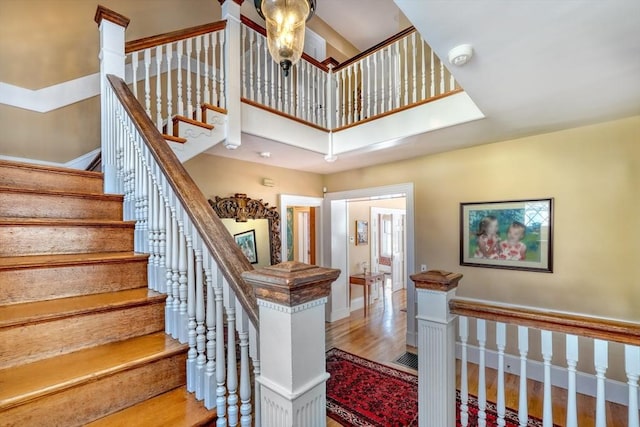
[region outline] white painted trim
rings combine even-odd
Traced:
[[[605,394],[606,400],[626,406],[628,405],[628,391],[627,384],[622,382],[610,379],[606,379],[606,385]],[[583,372],[577,372],[577,392],[594,397],[596,396],[596,379],[594,375]],[[544,363],[537,361],[527,360],[527,378],[540,382],[544,382]],[[559,366],[552,365],[551,376],[552,385],[563,389],[567,389],[567,369]],[[505,372],[516,375],[519,375],[520,360],[518,356],[505,353],[504,360]],[[485,358],[486,366],[493,369],[497,369],[498,363],[498,354],[496,350],[485,349]],[[468,361],[472,363],[478,364],[479,356],[479,347],[467,344],[467,353]],[[456,342],[456,358],[461,360],[461,343]]]
[[[341,200],[368,199],[383,196],[397,195],[404,194],[406,198],[406,216],[405,220],[406,238],[406,272],[405,276],[407,283],[407,332],[406,337],[407,345],[413,346],[417,346],[417,333],[416,305],[415,284],[408,278],[413,272],[418,271],[415,260],[415,220],[414,197],[414,183],[403,183],[392,185],[328,193],[325,194],[325,202]],[[332,235],[323,236],[326,247],[330,252]],[[332,312],[329,316],[329,319],[342,318]],[[331,212],[326,212],[326,215],[330,222],[331,216]]]
[[[68,162],[64,163],[53,162],[26,158],[17,157],[2,155],[0,153],[0,160],[26,163],[50,166],[61,167],[84,170],[102,149],[97,148]]]
[[[329,319],[328,322],[330,323],[346,318],[350,316],[350,309],[351,308],[348,307],[337,310],[332,310],[329,315]]]
[[[15,107],[42,113],[46,113],[72,104],[98,95],[100,94],[100,74],[96,73],[36,90],[28,89],[6,83],[0,82],[0,104],[5,104]]]

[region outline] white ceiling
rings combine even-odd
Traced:
[[[326,163],[322,155],[246,135],[241,150],[230,152],[218,147],[213,150],[216,154],[256,162],[320,173],[328,173],[525,136],[640,114],[640,0],[568,0],[564,1],[530,0],[511,1],[497,0],[395,0],[397,4],[439,56],[444,58],[451,48],[464,42],[474,46],[474,57],[470,63],[460,68],[449,67],[457,80],[486,116],[484,119],[385,144],[380,149],[341,155],[335,163]],[[318,15],[356,46],[372,45],[389,36],[381,23],[393,22],[392,0],[366,0],[367,8],[355,7],[366,2],[360,0],[318,0]],[[262,159],[256,154],[260,151],[272,151],[271,159]],[[377,41],[365,43],[363,35]]]

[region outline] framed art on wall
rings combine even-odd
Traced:
[[[255,229],[233,235],[236,242],[241,249],[243,253],[251,264],[258,264],[258,257],[257,250]]]
[[[356,220],[356,245],[367,245],[369,236],[368,221],[364,220]]]
[[[553,198],[542,199],[488,202],[460,203],[460,265],[544,272],[552,273],[553,269]]]

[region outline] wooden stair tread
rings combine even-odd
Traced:
[[[118,227],[129,228],[135,226],[135,221],[106,220],[84,219],[49,218],[9,218],[5,217],[0,219],[0,226],[7,225],[22,225],[27,226],[32,225],[55,226],[71,226],[94,227],[104,226],[111,227]]]
[[[227,110],[224,108],[218,107],[211,104],[205,103],[203,103],[202,106],[203,109],[208,109],[223,114],[228,114]]]
[[[148,259],[149,254],[136,253],[132,252],[99,252],[95,253],[83,253],[39,255],[14,256],[0,257],[0,271],[6,269],[31,268],[60,266],[105,263],[118,263],[137,260]]]
[[[89,313],[100,312],[137,306],[152,302],[165,300],[167,296],[145,288],[140,288],[100,294],[85,295],[65,298],[0,306],[0,328],[19,325],[23,326],[28,323],[47,321]]]
[[[45,395],[55,393],[85,382],[89,382],[176,354],[185,352],[188,346],[172,339],[163,332],[158,332],[151,334],[98,346],[27,364],[0,370],[0,411],[29,401]]]
[[[90,199],[110,201],[123,201],[123,195],[111,194],[106,194],[92,193],[69,191],[64,191],[43,189],[31,188],[15,187],[0,185],[0,192],[7,192],[29,194],[44,195],[65,197],[69,197]]]
[[[181,121],[192,125],[201,127],[205,129],[211,130],[214,129],[214,126],[210,124],[204,123],[184,116],[178,115],[177,115],[172,118],[174,125],[179,121]]]
[[[187,141],[187,139],[182,137],[175,136],[163,133],[163,138],[166,140],[177,143],[186,143]]]
[[[102,178],[103,176],[102,172],[90,171],[54,166],[19,162],[0,160],[0,167],[11,167],[23,169],[28,169],[46,172],[82,176],[89,178]]]
[[[87,427],[107,427],[112,426],[143,427],[152,425],[156,427],[186,427],[211,425],[216,418],[216,409],[207,410],[202,403],[197,401],[193,394],[187,392],[185,387],[180,387],[160,395],[88,424]]]

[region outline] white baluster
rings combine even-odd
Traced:
[[[421,36],[419,37],[421,49],[421,100],[426,100],[426,62],[425,47],[425,43]]]
[[[248,60],[247,56],[251,56],[250,45],[248,50],[246,49],[247,37],[247,32],[248,30],[246,26],[242,25],[241,28],[241,50],[242,56],[241,65],[241,69],[242,77],[241,75],[242,97],[247,99],[247,94],[248,92],[247,87],[249,83],[247,80],[249,75],[247,64]]]
[[[148,202],[148,187],[149,183],[148,176],[145,165],[144,158],[140,155],[140,176],[139,178],[141,182],[141,235],[140,244],[141,252],[148,253],[149,249],[148,245],[149,241],[148,230],[148,217],[149,213]]]
[[[149,225],[148,229],[149,243],[149,249],[150,255],[148,259],[148,271],[147,269],[148,284],[149,288],[158,292],[158,285],[156,276],[158,257],[157,251],[158,249],[157,233],[158,235],[157,224],[158,226],[157,192],[152,181],[152,174],[149,173],[148,178],[150,182],[149,189]]]
[[[497,421],[498,426],[503,427],[506,425],[505,418],[506,409],[505,408],[505,384],[504,359],[506,344],[506,323],[496,322],[496,344],[498,352],[498,378],[497,407],[497,414],[498,418]]]
[[[342,117],[340,125],[343,126],[347,124],[346,117],[347,110],[346,93],[346,82],[345,78],[346,74],[346,69],[344,69],[339,72],[338,83],[337,88],[339,85],[338,95],[340,111],[342,111]]]
[[[577,427],[577,416],[576,393],[576,369],[579,353],[577,336],[566,334],[566,355],[568,371],[567,407],[567,414],[566,427]]]
[[[298,63],[300,80],[298,86],[299,93],[301,101],[300,100],[301,105],[300,110],[300,116],[303,120],[307,120],[308,117],[307,112],[307,105],[308,107],[307,98],[308,93],[307,90],[307,80],[309,80],[304,77],[307,77],[307,65],[305,61]]]
[[[178,331],[178,338],[181,343],[187,343],[187,326],[188,322],[187,311],[188,284],[187,271],[188,258],[187,245],[187,228],[184,217],[185,213],[181,205],[179,205],[180,212],[178,217],[179,241],[178,271],[179,271],[179,313],[177,319],[176,327]],[[191,238],[189,237],[189,244],[191,244]]]
[[[225,287],[228,291],[227,320],[227,388],[228,394],[227,398],[228,426],[236,426],[238,422],[238,411],[239,413],[238,402],[237,387],[238,385],[236,351],[236,338],[235,333],[236,319],[235,294],[229,288],[226,282]]]
[[[461,425],[464,427],[468,426],[468,369],[467,358],[468,348],[467,344],[468,340],[468,318],[464,316],[459,316],[459,333],[461,344],[461,365],[460,396],[461,401],[460,406],[460,417]]]
[[[445,93],[445,80],[444,65],[443,61],[439,59],[440,67],[440,92],[439,94],[441,95]]]
[[[430,52],[430,97],[434,97],[435,95],[435,56],[433,50],[434,49],[429,48]]]
[[[296,75],[298,66],[297,64],[292,67],[290,74],[291,78],[287,79],[289,83],[290,98],[289,113],[295,116],[296,112],[295,113],[295,108],[297,96],[297,90],[294,81],[294,76]]]
[[[225,385],[226,378],[225,359],[224,321],[223,316],[223,289],[219,286],[215,288],[216,312],[216,380],[217,384],[216,393],[216,406],[218,419],[217,424],[218,427],[224,427],[227,425],[226,416],[226,393],[227,391]]]
[[[173,83],[171,75],[172,67],[173,45],[170,43],[166,45],[167,76],[166,90],[167,94],[166,96],[167,100],[167,126],[168,128],[173,115]],[[166,132],[169,133],[169,131]]]
[[[296,78],[297,76],[296,83],[296,109],[295,116],[301,118],[302,116],[302,109],[303,97],[302,99],[304,89],[301,87],[302,83],[301,66],[298,62],[295,66]]]
[[[156,47],[156,111],[156,126],[159,132],[162,133],[163,124],[162,109],[162,81],[161,77],[162,57],[163,57],[162,50],[162,45]]]
[[[136,52],[132,52],[131,56],[132,72],[132,87],[135,98],[139,100],[138,95],[138,83],[137,85],[138,80],[137,76],[139,63],[138,51],[134,51]]]
[[[625,345],[625,369],[628,381],[628,394],[629,398],[628,405],[628,427],[640,427],[638,407],[638,380],[640,376],[640,347],[629,345]]]
[[[186,109],[186,114],[188,118],[193,118],[193,110],[192,87],[192,72],[191,67],[193,47],[192,44],[192,39],[185,39],[186,48],[185,50],[186,56]]]
[[[151,117],[151,106],[150,85],[150,76],[151,54],[151,49],[145,49],[144,54],[145,83],[145,109],[149,117]]]
[[[518,347],[520,355],[520,375],[519,398],[519,408],[518,415],[520,427],[526,427],[528,424],[527,390],[527,365],[528,343],[528,328],[523,326],[518,326]]]
[[[220,61],[220,107],[227,109],[226,98],[226,94],[225,67],[226,65],[223,60],[224,56],[221,56]],[[226,35],[225,31],[219,31],[220,38],[221,52],[223,52],[226,47]]]
[[[269,62],[271,67],[270,70],[269,81],[265,79],[266,83],[271,83],[267,86],[269,86],[270,93],[268,106],[271,108],[276,108],[275,93],[275,83],[277,79],[276,74],[281,72],[277,67],[277,64],[273,60]]]
[[[393,82],[394,74],[392,47],[390,45],[387,49],[388,76],[387,74],[388,82],[387,90],[388,94],[388,105],[386,111],[390,111],[393,109],[394,91],[394,86]]]
[[[347,100],[348,98],[347,107],[347,124],[353,123],[353,103],[352,82],[353,66],[349,66],[347,69]]]
[[[235,303],[236,309],[236,328],[238,332],[240,356],[240,378],[238,388],[238,396],[240,400],[240,405],[239,409],[240,417],[240,425],[244,427],[250,427],[252,422],[251,413],[251,389],[249,363],[249,323],[247,314],[244,310],[239,300],[236,299]],[[230,424],[232,424],[230,415]],[[236,372],[238,367],[236,366]]]
[[[378,64],[380,55],[380,51],[373,53],[374,63],[374,85],[373,94],[374,98],[373,103],[373,114],[375,117],[378,113]]]
[[[159,292],[166,293],[166,263],[165,259],[166,249],[166,233],[165,210],[161,183],[159,183],[158,202],[157,206],[158,212],[158,232],[157,236],[158,246],[158,265],[156,275],[158,282],[158,288]]]
[[[249,32],[249,83],[248,81],[249,89],[249,99],[255,101],[254,84],[255,86],[254,75],[254,62],[253,57],[254,59],[255,43],[255,31],[247,29]]]
[[[212,89],[211,87],[212,92],[211,101],[213,106],[218,106],[218,88],[217,73],[218,43],[218,32],[211,33],[212,59],[212,72],[211,77]],[[222,63],[222,61],[219,62]]]
[[[605,374],[608,367],[608,342],[603,340],[595,339],[594,342],[594,360],[597,384],[596,401],[596,422],[595,427],[606,427],[606,412],[605,389]]]
[[[452,91],[455,89],[455,79],[453,75],[454,74],[448,73],[450,74],[449,85],[449,90]]]
[[[398,60],[400,65],[404,62],[404,79],[403,77],[404,83],[404,105],[408,105],[409,101],[409,90],[408,61],[408,38],[404,37],[402,41],[403,43],[403,50],[404,56],[398,56]],[[404,58],[404,61],[401,59]],[[399,42],[398,47],[399,49]]]
[[[257,35],[256,39],[257,43],[257,51],[256,64],[257,74],[255,83],[256,83],[257,98],[256,101],[261,104],[263,104],[263,96],[261,80],[261,67],[262,69],[261,63],[261,59],[263,56],[263,38],[261,35]]]
[[[194,243],[190,230],[187,230],[186,241],[187,239],[187,302],[187,315],[186,336],[189,347],[186,364],[187,376],[187,391],[194,393],[197,388],[196,365],[196,360],[198,356],[198,352],[196,340],[196,293],[197,295],[196,283],[197,279],[195,275],[200,276],[200,284],[202,281],[202,270],[195,270],[195,262]]]
[[[211,97],[209,81],[209,72],[210,68],[209,61],[210,37],[209,34],[201,36],[203,37],[204,63],[204,83],[203,102],[206,104],[211,104]],[[214,54],[215,57],[215,51]]]
[[[184,115],[183,89],[182,80],[183,73],[182,68],[183,46],[183,41],[181,40],[176,42],[177,48],[176,53],[177,67],[176,71],[177,75],[177,115]]]
[[[309,76],[309,83],[308,85],[310,94],[310,121],[316,124],[318,123],[317,114],[317,98],[316,98],[318,86],[316,83],[317,72],[316,74],[317,69],[314,65],[308,64]]]
[[[260,361],[256,358],[253,359],[254,373],[255,380],[254,383],[254,400],[255,404],[254,411],[254,416],[255,426],[261,426],[261,411],[260,407],[261,397],[261,386],[258,380],[260,376]],[[259,354],[259,349],[256,349],[256,353]]]
[[[195,393],[198,400],[204,399],[204,376],[207,359],[206,352],[206,345],[205,308],[205,289],[203,269],[203,260],[202,251],[199,247],[195,252],[196,293],[195,310],[196,308],[196,348],[197,352],[196,365],[196,389]]]
[[[372,55],[368,55],[366,59],[367,80],[366,105],[367,105],[366,116],[365,118],[371,117],[371,102],[372,104],[371,88],[372,72],[371,63]]]
[[[168,199],[167,198],[165,208],[166,231],[165,238],[165,290],[167,294],[167,298],[165,302],[165,332],[173,336],[173,305],[174,301],[173,294],[173,270],[172,266],[173,254],[173,244],[172,240],[173,236],[173,221],[171,216],[171,212]]]
[[[196,93],[195,114],[195,119],[202,122],[202,112],[201,107],[202,103],[201,86],[201,63],[200,61],[202,46],[201,36],[197,36],[195,39],[195,50],[196,58],[195,56],[196,74]],[[193,113],[188,118],[194,118]],[[206,62],[205,65],[206,68]]]
[[[486,427],[486,382],[485,371],[486,365],[485,361],[486,353],[486,321],[483,319],[477,319],[477,337],[479,349],[478,386],[478,427]]]
[[[179,228],[175,207],[172,205],[171,210],[173,224],[172,225],[172,236],[171,240],[172,246],[172,291],[173,295],[172,312],[171,317],[173,321],[172,328],[172,337],[179,340],[179,327],[180,321],[179,314],[180,300],[179,283],[180,275],[179,270],[180,254],[179,249],[180,245]]]
[[[289,77],[291,78],[284,79],[283,84],[284,93],[283,106],[283,111],[288,114],[291,114],[291,101],[289,93],[290,87],[293,80],[293,76]],[[290,93],[293,94],[293,92]]]
[[[206,283],[206,364],[203,382],[204,404],[207,409],[213,409],[216,405],[216,396],[215,392],[216,380],[216,312],[215,291],[213,285],[214,276],[217,278],[217,266],[206,248],[203,258],[204,268]]]
[[[551,379],[551,363],[553,354],[552,347],[552,332],[543,330],[541,333],[541,347],[544,366],[544,389],[543,412],[543,427],[553,427],[552,402],[552,396],[551,392],[552,388]]]
[[[282,94],[283,86],[283,73],[279,72],[277,74],[278,78],[278,82],[276,94],[277,94],[277,110],[280,111],[284,111],[283,108],[283,92]]]
[[[417,56],[416,33],[417,32],[413,32],[411,36],[412,54],[412,103],[417,103],[417,88],[416,86],[417,80],[416,68]]]
[[[265,56],[263,74],[263,83],[264,101],[264,105],[268,106],[270,105],[269,92],[269,84],[270,76],[273,76],[273,66],[275,62],[271,57],[271,60],[267,49],[268,47],[267,41],[265,39],[264,46],[264,54]],[[271,73],[268,71],[271,70]]]

